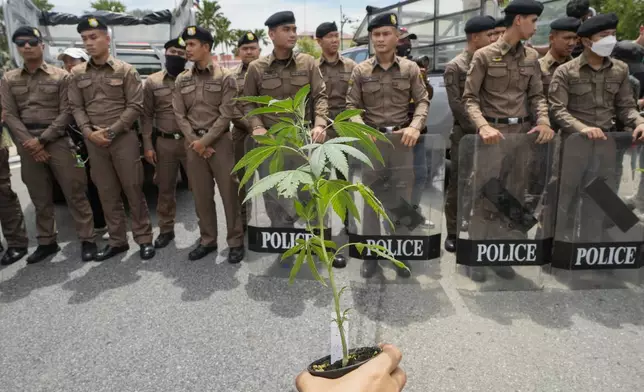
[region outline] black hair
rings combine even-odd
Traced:
[[[568,17],[572,17],[580,19],[587,15],[590,9],[590,5],[589,0],[571,0],[566,7],[566,13]]]

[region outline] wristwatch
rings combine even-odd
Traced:
[[[108,128],[107,133],[107,137],[110,141],[114,139],[116,135],[116,133],[112,130]]]

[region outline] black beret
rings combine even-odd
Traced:
[[[322,38],[328,34],[332,32],[337,32],[338,30],[337,26],[335,22],[327,22],[320,24],[317,28],[315,34],[317,39],[318,38]]]
[[[495,28],[503,27],[507,27],[506,25],[506,21],[504,17],[499,17],[501,18],[496,19]]]
[[[107,31],[108,28],[104,21],[99,17],[91,15],[84,17],[82,21],[77,25],[77,31],[79,34],[85,31],[95,29]]]
[[[252,43],[256,43],[259,41],[257,36],[252,32],[249,31],[244,34],[238,39],[237,46],[240,47],[243,45]]]
[[[181,36],[184,42],[190,39],[197,39],[205,42],[214,43],[214,39],[210,31],[202,27],[196,26],[187,26],[184,30]]]
[[[408,38],[408,39],[412,40],[416,40],[418,39],[416,34],[412,33],[409,32],[407,28],[403,27],[399,27],[399,29],[398,29],[400,34],[399,38],[400,40]]]
[[[551,30],[564,31],[574,32],[576,33],[578,29],[581,24],[581,20],[577,18],[571,17],[561,17],[563,18],[556,19],[552,22],[551,22],[550,26]]]
[[[173,39],[166,42],[164,46],[164,49],[168,50],[167,49],[172,47],[181,49],[185,49],[185,43],[183,39],[184,38],[178,37],[180,38]]]
[[[282,11],[276,13],[272,15],[265,21],[265,25],[270,28],[274,28],[282,25],[291,24],[296,24],[294,13],[290,11]]]
[[[15,30],[15,31],[12,36],[12,42],[16,43],[15,42],[18,37],[34,37],[40,40],[42,40],[42,36],[40,32],[37,28],[29,26],[22,26]]]
[[[644,57],[644,47],[631,41],[625,40],[618,41],[613,51],[612,56],[613,57],[628,63],[640,63]]]
[[[577,31],[577,35],[581,37],[589,37],[593,35],[602,31],[607,30],[616,29],[618,24],[618,18],[616,14],[612,13],[606,14],[601,14],[588,19],[581,24]]]
[[[388,26],[394,27],[398,28],[398,19],[395,13],[387,13],[383,14],[377,16],[370,21],[368,27],[369,32],[376,28]]]
[[[540,16],[544,8],[543,4],[535,0],[514,0],[508,4],[508,6],[502,11],[506,14],[517,15],[535,15]]]
[[[465,25],[464,30],[466,34],[472,34],[494,29],[496,25],[496,20],[491,16],[475,16],[466,21]]]

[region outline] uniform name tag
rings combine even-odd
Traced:
[[[295,72],[291,72],[291,76],[306,76],[308,75],[308,71],[293,71]]]
[[[262,75],[262,79],[268,79],[279,78],[279,75],[275,73],[266,73]]]
[[[362,77],[361,80],[363,82],[368,82],[379,81],[379,78],[375,77]]]
[[[507,68],[507,63],[505,62],[493,62],[488,65],[488,66],[492,68]]]

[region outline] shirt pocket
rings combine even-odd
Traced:
[[[85,78],[85,79],[78,80],[76,83],[77,88],[79,89],[82,96],[85,101],[86,101],[90,100],[93,96],[94,95],[93,90],[93,80],[89,78]]]
[[[38,98],[41,104],[45,107],[59,107],[59,86],[54,83],[39,83],[38,88]]]
[[[217,106],[221,103],[222,97],[222,86],[220,82],[206,82],[203,87],[204,91],[204,99],[208,104]]]
[[[604,97],[606,106],[613,106],[615,98],[619,91],[621,83],[621,81],[617,80],[613,80],[607,79],[605,86],[605,95]]]
[[[101,88],[107,97],[113,99],[119,99],[124,97],[124,80],[121,78],[104,78],[101,84]]]
[[[363,94],[362,96],[365,107],[379,107],[382,103],[382,86],[380,81],[371,81],[363,82],[362,90]]]
[[[519,87],[520,87],[522,91],[527,91],[530,82],[532,77],[535,75],[535,67],[533,66],[528,65],[524,66],[520,66],[519,69]]]
[[[260,95],[267,95],[277,99],[281,98],[280,97],[279,90],[282,85],[282,79],[278,77],[270,77],[272,78],[263,79],[261,83],[261,90]]]
[[[394,97],[393,103],[397,105],[408,105],[410,101],[411,97],[410,90],[411,92],[411,84],[408,78],[403,79],[393,79],[392,82],[393,99]]]
[[[299,90],[303,87],[310,82],[308,76],[302,75],[300,76],[291,76],[290,83],[291,84],[291,88],[290,95],[296,95]],[[312,90],[312,85],[311,88]]]
[[[194,84],[190,84],[186,85],[182,85],[180,89],[181,96],[183,100],[185,107],[187,108],[191,107],[195,99],[196,91],[196,85]]]
[[[574,109],[585,109],[592,108],[594,105],[593,89],[589,82],[583,82],[581,83],[575,83],[570,85],[569,92],[569,106]]]
[[[502,92],[508,89],[509,81],[509,74],[507,66],[498,67],[497,65],[493,67],[488,67],[488,68],[484,82],[484,89],[488,91],[498,92]]]

